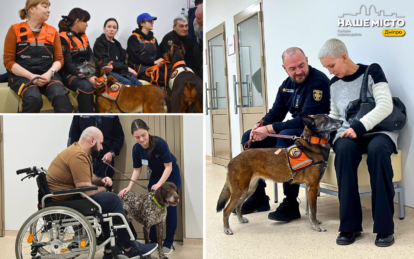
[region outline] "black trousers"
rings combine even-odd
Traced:
[[[271,148],[278,147],[282,148],[290,146],[294,144],[294,141],[289,139],[275,138],[271,137],[267,137],[261,141],[252,142],[250,148]],[[299,185],[295,184],[291,184],[286,181],[283,185],[284,194],[287,199],[295,200],[298,196],[299,192]],[[265,190],[266,184],[264,180],[260,179],[258,182],[258,185],[255,192],[252,195],[253,198],[259,198],[265,196]],[[278,134],[287,135],[295,135],[299,136],[303,131],[303,129],[287,129],[282,131]],[[243,134],[242,139],[242,146],[249,140],[251,130],[248,130]]]
[[[62,81],[65,86],[78,94],[77,98],[78,104],[78,109],[80,113],[94,113],[94,93],[95,89],[92,85],[87,79],[79,77],[69,74],[63,76],[63,80]]]
[[[360,198],[358,190],[358,181],[357,170],[362,158],[362,154],[368,153],[367,163],[370,176],[370,180],[372,192],[372,215],[374,222],[373,232],[380,234],[394,234],[394,224],[393,220],[394,208],[393,200],[395,192],[392,184],[393,172],[390,155],[395,151],[395,146],[393,142],[387,135],[379,133],[367,138],[349,139],[351,138],[340,138],[334,143],[335,159],[335,168],[337,176],[338,190],[338,194],[340,205],[340,232],[349,232],[362,231],[362,214]]]
[[[62,83],[62,79],[59,74],[55,74],[47,85],[40,87],[33,85],[25,86],[30,80],[26,78],[14,75],[9,72],[9,87],[18,95],[22,98],[22,103],[21,112],[26,113],[39,113],[43,106],[42,94],[46,96],[50,102],[53,108],[55,113],[72,113],[74,110],[73,106],[68,96],[69,92]]]

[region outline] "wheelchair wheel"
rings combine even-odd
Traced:
[[[15,254],[17,259],[34,258],[86,258],[90,259],[94,258],[96,247],[96,237],[92,227],[88,220],[81,214],[75,210],[65,207],[56,206],[40,210],[29,217],[24,223],[20,229],[15,244]]]

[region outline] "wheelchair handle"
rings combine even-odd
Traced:
[[[36,166],[32,167],[26,168],[23,169],[20,169],[16,171],[17,175],[24,173],[28,173],[31,172],[36,171]]]

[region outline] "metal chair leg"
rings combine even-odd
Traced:
[[[278,203],[278,187],[276,182],[274,182],[274,202],[277,203]]]

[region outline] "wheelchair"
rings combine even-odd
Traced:
[[[141,258],[150,259],[151,255],[143,256],[136,243],[135,238],[126,218],[121,213],[103,213],[100,205],[84,193],[93,190],[97,190],[97,186],[77,188],[57,191],[53,193],[50,193],[46,177],[47,170],[36,167],[21,169],[16,171],[17,175],[26,174],[22,181],[27,178],[35,178],[39,189],[38,194],[38,211],[29,217],[23,224],[18,233],[15,245],[15,254],[17,259],[70,258],[95,258],[95,252],[103,248],[106,244],[110,243],[113,258],[118,259],[128,259],[128,257],[119,253],[119,249],[123,249],[121,244],[117,242],[116,233],[118,229],[126,229],[139,255],[133,258]],[[67,195],[79,195],[83,194],[85,198],[76,200],[58,201],[52,201],[52,197]],[[110,237],[103,237],[101,226],[104,222],[108,222],[110,229]],[[115,224],[113,220],[116,216],[120,220],[121,224]]]

